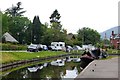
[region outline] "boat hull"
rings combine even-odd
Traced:
[[[80,60],[81,58],[81,62],[80,67],[85,68],[88,64],[94,60],[94,59],[86,57],[81,57]]]

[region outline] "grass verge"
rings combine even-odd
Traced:
[[[7,63],[15,61],[23,60],[37,58],[41,58],[46,57],[59,55],[64,54],[66,54],[66,52],[58,51],[43,51],[39,52],[2,52],[2,60],[0,62],[3,63]]]
[[[107,52],[109,54],[120,54],[120,50],[112,49],[108,49]]]

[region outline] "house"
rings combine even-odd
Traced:
[[[116,49],[120,49],[120,33],[116,34],[115,35],[113,30],[112,33],[110,37],[110,42],[112,46]]]
[[[67,35],[67,39],[69,40],[76,39],[76,36],[74,34],[70,33],[68,34]]]
[[[19,43],[16,39],[7,32],[4,34],[3,35],[2,37],[5,39],[5,42],[14,42]]]

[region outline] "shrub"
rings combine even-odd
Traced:
[[[120,50],[118,50],[118,54],[120,54]]]
[[[9,43],[0,43],[0,46],[2,46],[2,50],[26,50],[27,48],[27,46],[26,45],[22,45]]]

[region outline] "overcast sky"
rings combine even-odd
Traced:
[[[40,21],[43,23],[48,22],[48,24],[50,20],[49,18],[51,14],[52,14],[55,9],[57,9],[61,16],[61,20],[60,18],[61,23],[63,26],[63,28],[67,29],[68,33],[73,32],[71,33],[76,33],[80,28],[85,27],[89,27],[98,31],[98,32],[102,32],[110,28],[114,27],[118,25],[118,3],[120,0],[0,0],[0,8],[2,12],[13,5],[11,4],[16,5],[17,2],[22,2],[22,7],[27,11],[24,15],[28,17],[32,21],[35,15],[39,15]]]

